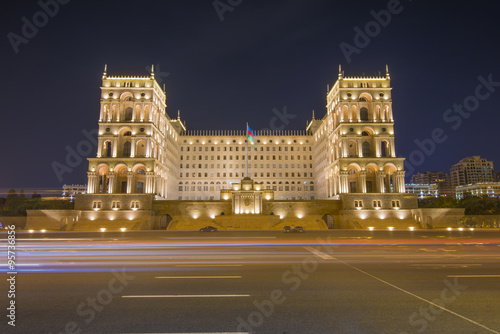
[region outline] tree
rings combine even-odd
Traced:
[[[42,197],[42,196],[35,191],[32,195],[33,200],[34,199],[38,199]]]
[[[10,189],[8,192],[7,197],[7,199],[17,198],[17,194],[15,190],[14,189]]]
[[[21,189],[19,196],[21,198],[25,198],[24,189]]]

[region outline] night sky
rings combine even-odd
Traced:
[[[268,128],[275,108],[296,116],[285,126],[286,130],[303,130],[314,108],[317,119],[325,114],[326,85],[335,83],[340,63],[346,76],[383,73],[388,63],[392,81],[397,155],[414,159],[416,171],[448,171],[452,164],[467,156],[480,155],[496,163],[496,169],[500,170],[499,127],[500,84],[480,89],[481,101],[475,97],[479,76],[500,83],[499,1],[402,1],[395,7],[393,1],[282,1],[222,0],[217,2],[221,9],[217,12],[212,1],[69,1],[50,16],[39,13],[42,9],[37,1],[15,1],[2,2],[1,20],[1,65],[2,119],[0,125],[2,152],[0,163],[0,188],[59,187],[66,183],[86,183],[87,157],[95,157],[96,147],[59,180],[51,165],[56,162],[66,165],[67,146],[75,150],[86,138],[82,131],[96,129],[98,120],[101,78],[104,64],[108,64],[108,75],[148,75],[151,64],[155,64],[157,78],[167,86],[167,114],[175,118],[179,109],[190,130],[217,129],[243,129],[247,121],[253,129]],[[435,128],[442,128],[447,138],[422,160],[415,141],[429,138]],[[373,14],[389,7],[393,12],[385,28],[375,23]],[[364,32],[367,25],[371,28],[369,42],[355,44],[355,26]],[[465,101],[470,104],[464,116],[446,110]],[[37,32],[22,27],[35,20],[40,25]],[[347,58],[339,45],[357,47]]]

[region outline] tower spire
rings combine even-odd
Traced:
[[[389,79],[390,79],[390,74],[389,73],[388,66],[386,63],[386,78]]]
[[[343,76],[341,66],[341,64],[339,64],[339,69],[338,78],[342,78]]]
[[[155,78],[154,69],[154,64],[152,64],[151,69],[151,78],[154,79]]]
[[[312,111],[312,120],[315,120],[314,109]]]
[[[180,119],[180,110],[178,110],[178,114],[177,119],[181,120]]]
[[[104,69],[103,75],[103,79],[107,78],[107,64],[105,64]]]

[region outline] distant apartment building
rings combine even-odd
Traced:
[[[500,171],[495,171],[494,174],[494,178],[495,182],[500,182]]]
[[[437,191],[439,196],[451,197],[455,196],[455,189],[452,187],[450,175],[446,173],[442,172],[432,172],[426,171],[428,172],[422,172],[412,175],[411,179],[410,184],[417,185],[421,185],[423,186],[433,184],[437,184]]]
[[[493,162],[482,158],[479,156],[474,156],[470,157],[467,157],[461,160],[450,168],[451,183],[454,188],[464,185],[468,185],[480,183],[489,183],[494,182],[494,169]]]
[[[456,199],[463,199],[467,195],[478,196],[482,196],[486,195],[490,197],[500,197],[500,182],[482,182],[478,183],[471,184],[463,185],[456,187]]]
[[[438,197],[439,195],[438,184],[434,183],[432,184],[410,183],[411,184],[406,184],[405,189],[406,187],[406,193],[416,193],[419,198],[430,197]]]

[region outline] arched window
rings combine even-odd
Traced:
[[[129,131],[126,132],[122,135],[127,136],[131,136],[131,132]]]
[[[124,143],[123,148],[123,156],[126,157],[130,157],[131,153],[131,143],[132,142],[128,141]]]
[[[129,107],[125,109],[125,121],[131,121],[132,119],[133,112],[133,108]]]
[[[360,100],[358,101],[362,102],[366,102],[367,101],[366,98],[362,97],[358,99]]]
[[[360,120],[363,121],[368,121],[368,109],[364,107],[363,106],[360,110]]]
[[[362,134],[362,136],[369,136],[369,133],[367,131],[363,131]]]
[[[371,146],[369,142],[366,141],[362,143],[362,151],[363,157],[371,157]]]
[[[106,147],[106,152],[105,156],[107,157],[111,157],[112,153],[112,144],[109,140],[108,143],[107,141],[105,145]]]

